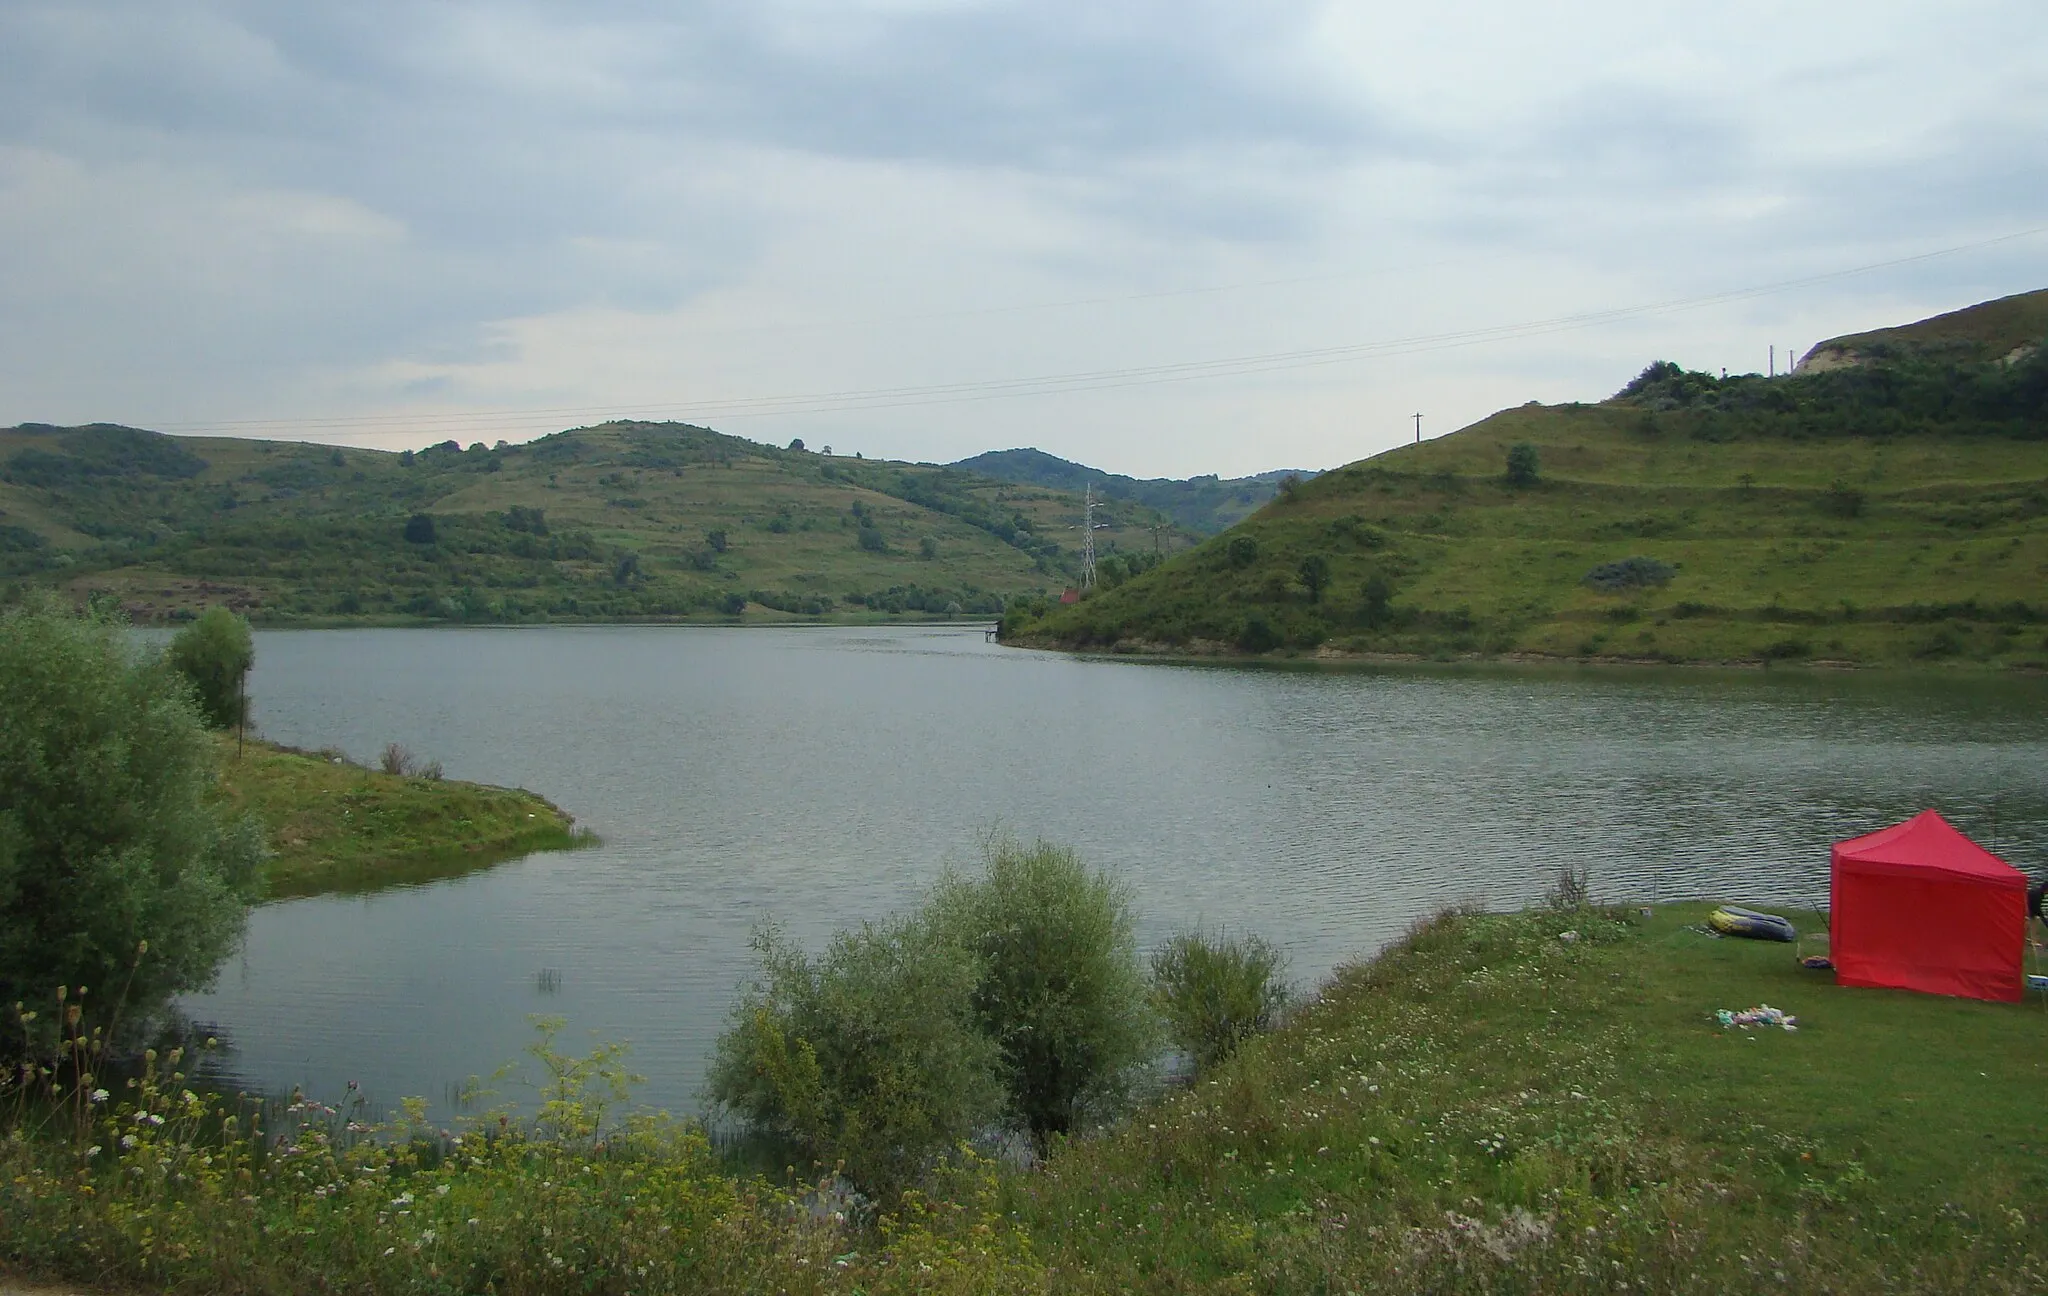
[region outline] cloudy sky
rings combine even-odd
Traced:
[[[909,0],[581,0],[577,3],[0,0],[0,423],[90,421],[391,447],[532,436],[613,416],[676,417],[762,440],[931,461],[1024,444],[1140,476],[1334,466],[1424,432],[1439,435],[1509,403],[1602,398],[1652,359],[1756,371],[1784,349],[2047,284],[2048,202],[2048,9],[2037,0],[1830,3],[1263,3]]]

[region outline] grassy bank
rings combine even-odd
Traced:
[[[266,879],[266,895],[272,899],[326,892],[349,892],[452,875],[535,851],[566,848],[578,843],[572,817],[535,793],[453,780],[385,774],[350,762],[337,752],[307,752],[253,740],[239,750],[230,735],[222,739],[222,794],[234,805],[257,815],[274,852]]]
[[[1691,929],[1704,907],[1669,907],[1645,922],[1586,910],[1440,919],[1373,962],[1342,970],[1281,1030],[1109,1132],[1058,1147],[1041,1171],[958,1171],[874,1229],[855,1228],[776,1185],[732,1179],[687,1128],[599,1135],[593,1105],[617,1059],[557,1063],[557,1101],[535,1126],[485,1124],[459,1141],[425,1128],[393,1146],[351,1142],[341,1115],[307,1107],[280,1117],[287,1151],[260,1164],[176,1149],[176,1085],[165,1127],[118,1114],[80,1130],[99,1155],[62,1140],[0,1142],[0,1259],[33,1272],[186,1291],[552,1291],[636,1291],[1709,1292],[2035,1292],[2048,1283],[2045,1009],[1846,989],[1794,966],[1788,946],[1713,940]],[[1799,1015],[1800,1031],[1724,1029],[1712,1013],[1765,1002]]]

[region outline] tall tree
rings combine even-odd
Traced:
[[[119,620],[103,614],[76,615],[47,598],[0,615],[0,788],[0,1002],[46,1002],[58,987],[89,987],[97,1002],[114,1000],[125,988],[133,1007],[149,1008],[175,993],[205,986],[238,940],[265,854],[256,824],[230,816],[212,794],[219,756],[185,682],[164,656],[136,655]]]
[[[225,607],[214,606],[173,637],[167,654],[169,663],[191,683],[205,723],[216,729],[232,728],[246,719],[245,675],[253,664],[253,639],[247,620]]]

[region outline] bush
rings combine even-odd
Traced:
[[[105,615],[75,616],[50,599],[0,613],[0,827],[0,1002],[43,1001],[59,986],[85,986],[108,1000],[125,990],[132,1007],[151,1008],[177,992],[203,987],[240,937],[246,905],[255,895],[265,851],[253,821],[230,817],[213,796],[218,754],[180,675],[161,657],[133,655],[120,622]]]
[[[982,970],[976,960],[922,917],[839,932],[816,961],[770,928],[754,935],[762,977],[743,993],[718,1043],[705,1091],[720,1109],[792,1144],[821,1166],[843,1163],[844,1172],[871,1195],[886,1198],[911,1185],[940,1154],[999,1119],[1003,1106],[997,1043],[979,1028],[974,998]]]
[[[1258,558],[1259,548],[1256,538],[1248,535],[1239,535],[1231,539],[1226,546],[1226,556],[1232,566],[1242,568],[1250,566]]]
[[[1646,586],[1667,584],[1675,575],[1677,570],[1672,566],[1654,558],[1636,556],[1596,566],[1582,578],[1582,583],[1600,592],[1613,593]]]
[[[1304,557],[1298,565],[1297,574],[1312,603],[1320,602],[1322,592],[1328,586],[1331,575],[1331,564],[1325,555],[1312,553]]]
[[[434,543],[437,537],[435,521],[431,515],[421,513],[412,515],[405,524],[403,535],[406,542],[423,545]]]
[[[388,743],[380,755],[379,768],[385,774],[396,777],[417,778],[438,781],[445,775],[440,761],[420,762],[409,749],[397,742]]]
[[[1835,479],[1820,499],[1820,508],[1824,513],[1845,519],[1854,519],[1863,513],[1866,501],[1865,493],[1848,485],[1844,480]]]
[[[212,607],[178,633],[169,644],[167,661],[191,684],[205,723],[216,729],[229,729],[245,720],[246,699],[243,690],[244,678],[253,663],[253,641],[247,620],[224,607]]]
[[[857,543],[861,550],[878,553],[887,551],[886,538],[880,529],[869,522],[864,521],[857,530]]]
[[[1108,1114],[1122,1104],[1153,1055],[1159,1034],[1137,958],[1129,892],[1102,871],[1090,871],[1073,850],[1042,842],[1026,847],[1010,839],[993,839],[984,846],[984,873],[976,879],[950,875],[940,883],[928,908],[937,930],[973,955],[979,977],[972,999],[983,1032],[998,1048],[1013,1110],[1041,1144],[1051,1135],[1067,1133],[1092,1115]]]
[[[1533,444],[1523,442],[1511,446],[1506,453],[1506,481],[1512,487],[1528,487],[1536,484],[1539,479],[1539,457],[1537,449]]]
[[[1152,955],[1153,1001],[1166,1022],[1171,1040],[1202,1071],[1220,1063],[1249,1036],[1272,1028],[1291,992],[1281,975],[1285,957],[1267,941],[1255,935],[1232,937],[1223,932],[1211,937],[1198,929],[1176,935]]]
[[[1252,653],[1263,653],[1281,646],[1283,638],[1264,615],[1253,611],[1245,616],[1236,637],[1236,645],[1244,651]]]

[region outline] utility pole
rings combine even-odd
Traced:
[[[1421,427],[1422,413],[1418,412],[1412,416],[1415,424],[1415,431],[1414,440],[1417,445],[1421,440]]]
[[[1770,367],[1768,376],[1775,377],[1775,368],[1776,348],[1774,344],[1770,346]]]
[[[1084,591],[1092,588],[1095,582],[1096,568],[1095,546],[1093,536],[1094,527],[1093,516],[1095,507],[1091,484],[1084,489],[1084,537],[1081,587]]]

